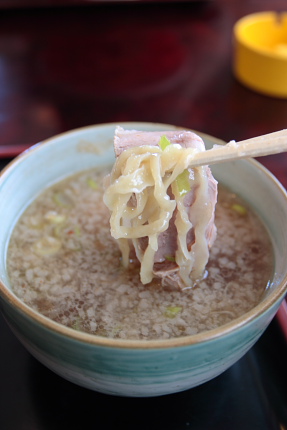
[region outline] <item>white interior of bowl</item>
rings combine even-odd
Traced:
[[[0,243],[0,280],[11,290],[6,270],[6,254],[10,236],[15,224],[24,210],[35,197],[45,188],[63,178],[82,170],[114,163],[113,137],[116,124],[107,124],[88,127],[60,135],[32,148],[24,153],[2,172],[0,187],[0,208],[1,220]],[[263,220],[272,237],[276,261],[272,292],[276,286],[280,286],[274,301],[283,296],[284,282],[286,282],[286,274],[287,236],[281,232],[285,232],[287,215],[287,198],[285,190],[271,174],[255,161],[240,160],[235,162],[223,163],[212,168],[215,177],[238,193],[250,203]],[[137,123],[123,123],[123,127],[146,130],[154,130],[173,129],[176,127],[163,124]],[[219,143],[218,140],[206,135],[202,135],[207,148]]]

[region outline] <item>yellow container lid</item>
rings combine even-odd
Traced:
[[[244,17],[237,22],[234,27],[234,50],[233,67],[236,78],[243,84],[252,89],[261,93],[276,97],[287,98],[287,12],[275,13],[277,12],[261,12]]]

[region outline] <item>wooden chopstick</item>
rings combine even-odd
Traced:
[[[283,130],[245,140],[238,142],[232,141],[224,145],[216,145],[211,149],[201,152],[196,153],[188,165],[191,167],[195,167],[203,165],[210,165],[243,158],[256,157],[264,156],[283,152],[287,151],[287,130]]]

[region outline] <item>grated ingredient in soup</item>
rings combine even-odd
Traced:
[[[145,285],[141,284],[139,276],[139,264],[132,260],[128,270],[123,268],[119,249],[110,233],[108,208],[103,204],[102,180],[109,170],[101,171],[93,170],[76,175],[49,188],[30,205],[18,222],[11,237],[7,259],[8,271],[15,294],[27,304],[52,320],[77,330],[112,338],[135,339],[162,339],[190,335],[215,328],[230,321],[248,311],[259,302],[268,284],[272,271],[273,262],[272,247],[265,229],[257,217],[248,206],[231,192],[220,186],[216,211],[217,238],[211,250],[205,278],[189,289],[182,291],[162,288],[159,279]]]

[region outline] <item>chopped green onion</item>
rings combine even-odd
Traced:
[[[239,204],[233,204],[231,207],[232,210],[236,211],[239,215],[244,216],[247,214],[247,209],[243,206]]]
[[[163,136],[162,135],[159,143],[159,147],[160,147],[162,151],[168,146],[171,144],[171,143],[168,138],[164,135]]]
[[[175,257],[171,255],[165,255],[164,258],[169,261],[174,262],[175,262]]]
[[[191,189],[189,179],[189,172],[186,168],[182,173],[177,176],[176,181],[177,188],[180,196],[183,196],[187,194]]]
[[[63,223],[66,219],[67,218],[63,215],[56,213],[58,212],[52,211],[50,211],[45,214],[44,218],[50,222],[55,224],[59,224]]]
[[[35,253],[41,256],[50,256],[56,254],[60,249],[62,245],[61,241],[55,238],[50,236],[47,236],[42,238],[33,245],[33,249]]]
[[[93,180],[95,179],[89,178],[88,177],[87,182],[88,186],[93,189],[95,189],[93,190],[99,189],[99,185],[98,183]]]
[[[173,318],[175,317],[181,312],[182,308],[181,306],[170,306],[166,308],[165,312],[165,316],[169,318]]]
[[[54,235],[59,238],[63,236],[65,228],[66,228],[66,225],[63,223],[59,223],[61,224],[56,225],[53,232],[54,232]]]
[[[80,227],[76,226],[74,229],[75,235],[79,237],[80,235],[81,237],[81,231]]]
[[[63,207],[67,207],[67,208],[72,206],[73,204],[73,203],[70,197],[63,193],[59,192],[58,192],[54,194],[52,198],[53,198],[54,203],[55,203],[59,206]]]
[[[72,328],[77,331],[80,331],[81,329],[81,319],[80,317],[76,319],[72,325]]]

